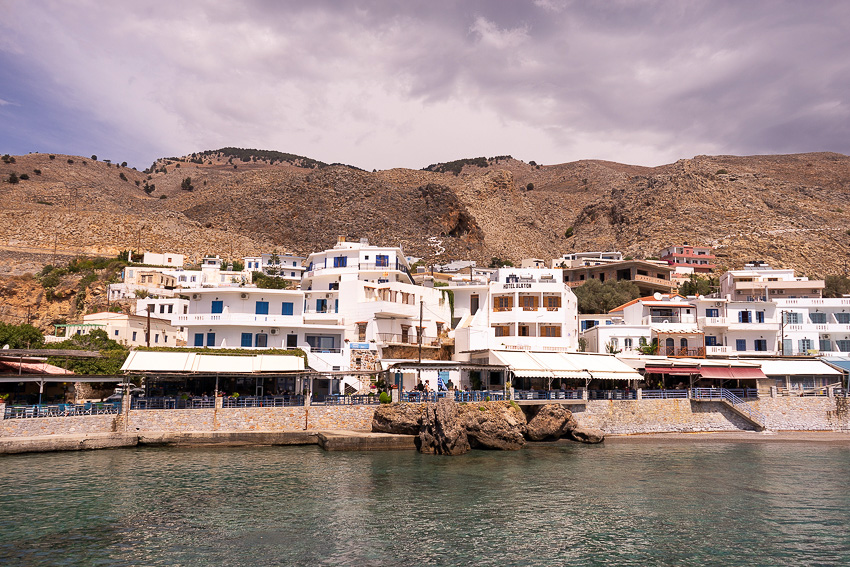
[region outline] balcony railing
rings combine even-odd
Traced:
[[[419,340],[415,333],[404,334],[394,333],[378,333],[377,338],[381,343],[388,344],[418,345]],[[440,346],[440,340],[438,337],[424,336],[422,338],[422,345],[427,346],[436,347]]]
[[[660,354],[671,357],[696,357],[705,358],[705,347],[699,347],[694,348],[684,347],[669,347],[663,346],[659,348]]]

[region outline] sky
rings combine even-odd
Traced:
[[[850,153],[850,1],[588,1],[545,0],[393,1],[290,1],[0,0],[0,153],[46,152],[101,157],[145,169],[156,159],[229,146],[282,151],[368,169],[411,168],[468,157],[505,155],[545,165],[595,158],[651,167],[702,154],[742,155],[828,151]]]

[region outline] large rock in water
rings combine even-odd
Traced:
[[[527,424],[526,437],[531,441],[558,440],[572,430],[578,425],[571,412],[562,405],[558,404],[546,404],[538,408],[536,412],[529,420]]]
[[[421,426],[424,409],[421,404],[401,403],[393,403],[379,405],[374,414],[372,422],[372,431],[395,434],[419,435]]]
[[[518,406],[509,402],[490,402],[478,404],[473,403],[460,406],[460,411],[464,420],[470,445],[475,448],[506,450],[517,450],[522,448],[525,442],[524,435],[526,428],[526,417]]]
[[[601,443],[604,439],[604,432],[598,429],[596,429],[579,426],[570,431],[570,436],[573,440],[585,443],[592,444]]]
[[[444,455],[459,455],[469,452],[471,448],[463,421],[458,412],[458,406],[454,401],[447,398],[441,398],[435,405],[427,404],[422,420],[417,445],[420,452]]]

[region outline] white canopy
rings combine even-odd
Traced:
[[[300,371],[304,370],[304,359],[297,356],[275,355],[264,355],[244,356],[203,354],[195,353],[132,351],[121,368],[123,372],[183,372],[228,373],[283,372]]]
[[[819,360],[798,360],[779,359],[775,360],[760,360],[761,368],[764,374],[768,376],[785,376],[806,375],[825,376],[823,375],[840,376],[843,375],[839,370]]]
[[[534,377],[576,379],[637,380],[641,380],[642,376],[632,368],[612,355],[589,353],[575,353],[520,351],[491,351],[491,361],[508,366],[516,377]]]

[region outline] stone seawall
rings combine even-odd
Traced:
[[[310,407],[190,409],[182,410],[135,410],[130,412],[126,424],[122,415],[109,415],[18,419],[0,420],[0,437],[28,437],[73,434],[158,432],[163,433],[222,431],[287,431],[306,430],[370,430],[375,406],[312,406]]]
[[[583,426],[601,429],[607,434],[628,434],[752,430],[754,427],[723,402],[700,402],[684,399],[669,399],[665,400],[589,400],[585,406],[571,406],[575,418]],[[850,420],[846,398],[810,397],[761,398],[747,404],[766,416],[766,429],[778,431],[850,431]]]

